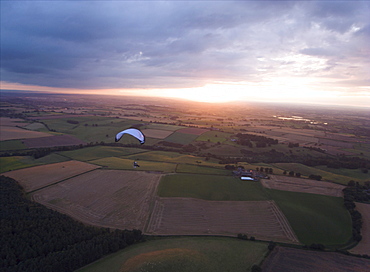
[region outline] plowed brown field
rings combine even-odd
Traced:
[[[49,185],[80,174],[87,172],[100,167],[100,166],[95,165],[73,160],[74,161],[69,161],[45,165],[32,167],[3,173],[3,175],[10,177],[18,181],[23,188],[27,192],[33,191]]]
[[[342,191],[345,187],[345,186],[333,183],[299,178],[286,176],[270,175],[270,179],[261,179],[261,182],[265,188],[288,191],[309,193],[340,197],[343,195]]]
[[[142,132],[148,137],[160,139],[163,139],[167,137],[174,132],[172,131],[165,130],[151,129],[146,129]]]
[[[0,126],[11,126],[15,127],[16,126],[21,127],[26,126],[30,123],[27,123],[25,120],[17,118],[1,117],[0,118]]]
[[[42,132],[34,131],[12,126],[1,126],[0,129],[1,130],[0,137],[0,141],[10,140],[21,139],[26,139],[44,137],[51,136],[50,134]]]
[[[60,146],[67,146],[84,144],[85,142],[71,135],[58,135],[54,136],[24,139],[23,143],[29,148],[36,148]]]
[[[46,206],[68,215],[80,221],[94,225],[122,229],[144,229],[150,213],[150,208],[154,201],[154,195],[161,176],[160,174],[133,171],[111,170],[97,170],[81,175],[75,177],[37,191],[33,195],[34,200]]]
[[[50,134],[42,132],[34,131],[29,130],[21,128],[26,126],[30,124],[25,121],[26,120],[16,118],[0,117],[0,141],[12,140],[19,139],[36,138],[41,137],[51,136]]]
[[[289,248],[276,247],[267,259],[263,262],[262,271],[267,272],[284,272],[288,271],[301,272],[360,272],[370,271],[370,260],[361,258],[356,258],[333,252],[319,252]]]
[[[235,236],[240,233],[254,236],[261,239],[271,239],[275,241],[294,242],[298,241],[288,222],[283,214],[273,201],[208,201],[190,198],[160,198],[156,201],[149,225],[146,231],[149,234],[174,235],[184,235],[188,234],[201,235],[222,235]]]

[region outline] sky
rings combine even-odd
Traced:
[[[370,106],[370,1],[158,1],[5,1],[1,0],[1,89],[28,90],[174,97],[206,102],[253,101],[349,105],[358,106]]]

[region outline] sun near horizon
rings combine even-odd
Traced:
[[[298,81],[294,84],[280,84],[277,80],[275,85],[248,83],[238,83],[220,82],[192,88],[176,88],[160,89],[156,88],[138,89],[83,89],[48,87],[5,82],[1,82],[0,86],[0,90],[37,91],[55,93],[78,94],[105,95],[139,96],[144,97],[158,97],[184,99],[189,101],[211,103],[222,103],[238,101],[261,102],[292,103],[334,105],[349,106],[370,107],[370,97],[367,90],[361,93],[350,96],[337,90],[325,91],[318,88],[310,88],[302,84],[300,85]]]

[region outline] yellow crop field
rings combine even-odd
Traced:
[[[69,161],[57,163],[38,166],[3,173],[3,175],[10,177],[18,181],[19,183],[24,189],[27,192],[33,191],[68,178],[87,172],[100,167],[96,165],[91,164],[73,160]]]
[[[150,213],[150,208],[153,204],[155,196],[155,192],[161,176],[161,174],[143,172],[116,170],[103,170],[99,169],[72,178],[51,186],[42,189],[34,193],[32,196],[34,200],[46,206],[68,215],[80,221],[93,225],[121,229],[144,229]]]

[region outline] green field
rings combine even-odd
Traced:
[[[175,172],[176,166],[176,164],[168,163],[164,163],[148,161],[137,160],[138,163],[140,167],[134,168],[133,164],[134,160],[130,159],[126,159],[114,157],[106,157],[108,158],[104,158],[90,161],[88,162],[106,167],[110,169],[126,170],[147,171],[152,171],[165,172],[169,173],[171,172]]]
[[[161,197],[189,197],[207,200],[244,201],[267,200],[268,198],[261,184],[257,182],[250,182],[242,181],[235,177],[226,176],[208,175],[184,174],[177,174],[175,175],[168,175],[163,177],[158,188],[158,195]]]
[[[184,127],[180,126],[172,125],[162,124],[150,123],[149,125],[145,125],[145,128],[148,129],[155,129],[162,130],[175,131],[179,129],[181,129]]]
[[[198,141],[208,141],[213,143],[217,143],[218,142],[222,143],[229,139],[232,134],[218,131],[207,131],[195,139]]]
[[[5,141],[1,141],[0,144],[0,151],[17,150],[22,149],[26,149],[27,147],[23,144],[22,140],[9,140]]]
[[[216,160],[212,160],[206,161],[204,158],[190,155],[186,155],[175,152],[155,151],[148,151],[139,154],[131,155],[126,156],[125,158],[131,159],[144,160],[161,162],[182,163],[198,165],[200,161],[201,166],[202,165],[209,166],[219,168],[224,168],[224,166],[217,163]]]
[[[326,245],[337,245],[344,244],[350,240],[352,234],[351,219],[349,213],[344,207],[342,198],[311,194],[272,190],[267,190],[267,192],[270,196],[278,205],[288,220],[299,239],[301,243],[309,245],[313,243],[320,243]]]
[[[365,174],[361,173],[360,169],[353,170],[349,169],[332,169],[325,166],[312,167],[297,163],[276,163],[271,165],[273,165],[279,168],[286,170],[287,172],[292,171],[296,173],[301,173],[302,175],[307,177],[312,174],[317,175],[321,175],[324,180],[332,181],[333,182],[340,183],[345,185],[352,179],[356,181],[364,181],[370,178],[370,174]]]
[[[349,214],[343,205],[343,199],[335,197],[303,193],[289,192],[265,189],[259,182],[254,182],[242,181],[234,177],[228,177],[205,175],[183,174],[163,176],[158,188],[158,195],[161,197],[190,197],[208,200],[227,201],[243,201],[274,200],[284,213],[298,237],[303,244],[321,243],[327,245],[337,245],[344,244],[350,240],[351,236],[351,220]]]
[[[102,141],[109,142],[114,142],[114,137],[118,132],[130,127],[138,122],[134,120],[121,119],[104,117],[94,116],[82,116],[78,117],[68,118],[53,119],[43,120],[44,123],[48,125],[49,128],[64,133],[68,134],[73,135],[82,140],[88,142],[98,142]],[[133,138],[127,137],[127,143],[136,143],[137,141]],[[77,124],[71,124],[66,121],[72,120],[80,122]]]
[[[32,166],[32,164],[29,164],[22,161],[22,157],[16,156],[12,156],[14,157],[0,157],[0,173],[3,173],[9,171],[23,168]]]
[[[87,161],[94,160],[107,157],[111,157],[115,156],[117,157],[144,152],[146,151],[141,149],[135,148],[118,147],[110,146],[95,146],[93,147],[88,147],[71,151],[64,151],[59,153],[62,155],[68,157],[72,159],[83,161]]]
[[[213,167],[209,167],[202,165],[183,164],[178,164],[176,171],[178,173],[192,173],[199,174],[216,175],[220,175],[224,176],[228,175],[232,175],[231,170],[219,169]]]
[[[20,156],[4,157],[0,157],[0,173],[23,168],[39,165],[44,164],[54,163],[61,162],[69,160],[68,158],[62,156],[55,153],[52,153],[52,154],[42,157],[38,159],[34,159],[33,157],[27,156]]]
[[[24,127],[26,129],[36,131],[48,131],[45,126],[44,124],[36,122],[35,122],[33,123],[32,123]]]
[[[333,173],[333,174],[346,177],[346,179],[350,180],[359,181],[359,182],[364,181],[370,180],[370,172],[366,173],[363,173],[361,170],[363,169],[351,169],[341,168],[339,169],[329,168],[326,166],[318,166],[314,168],[316,168],[322,170],[326,172]]]
[[[189,144],[195,140],[199,135],[188,134],[175,131],[175,132],[170,135],[164,139],[165,141],[182,144],[185,145]]]
[[[223,272],[227,271],[240,272],[250,271],[252,266],[261,262],[267,253],[267,244],[240,240],[228,238],[214,238],[210,237],[194,238],[177,238],[152,240],[131,246],[125,249],[100,260],[77,271],[80,272],[137,272],[141,271],[162,272],[176,271],[177,272],[191,272],[195,271],[210,272]]]

